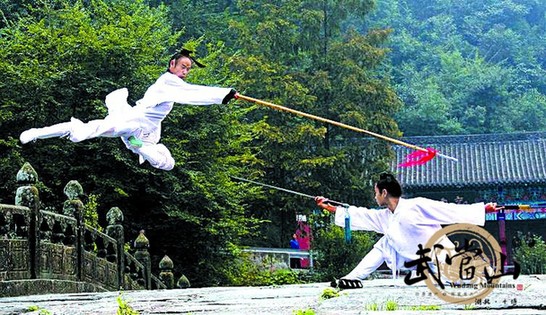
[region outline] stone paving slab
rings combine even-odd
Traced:
[[[218,287],[144,291],[129,291],[121,292],[121,300],[141,314],[266,314],[293,315],[300,311],[313,310],[314,314],[334,315],[363,314],[487,314],[546,314],[546,275],[521,276],[517,279],[508,278],[501,280],[508,288],[495,288],[481,303],[468,306],[446,302],[434,295],[423,282],[408,286],[400,279],[379,279],[365,281],[363,289],[343,290],[338,297],[327,299],[320,298],[330,284],[319,283],[265,287]],[[115,315],[119,306],[117,300],[120,292],[104,292],[100,293],[53,294],[0,298],[0,315],[25,314],[78,315]],[[438,306],[439,310],[428,311],[411,309],[420,306]],[[386,311],[386,304],[390,301],[397,305],[398,311]],[[40,310],[29,312],[30,307],[39,307]],[[378,312],[371,310],[377,305]]]

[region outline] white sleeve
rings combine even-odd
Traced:
[[[182,104],[197,105],[204,105],[221,104],[223,100],[230,92],[232,88],[227,88],[215,87],[191,84],[181,80],[171,80],[169,79],[165,81],[165,92],[169,97],[169,101],[171,101]]]
[[[369,209],[361,207],[350,206],[349,208],[339,207],[336,208],[335,217],[335,224],[342,227],[345,227],[345,218],[347,210],[350,218],[351,230],[360,230],[373,231],[384,234],[385,230],[386,222],[388,222],[387,213],[386,214],[387,209],[377,210]]]
[[[204,105],[221,104],[223,100],[230,92],[232,88],[224,88],[207,86],[190,84],[170,73],[165,73],[152,85],[148,89],[142,99],[137,102],[137,105],[144,107],[152,107],[165,102],[171,102],[192,105]]]
[[[412,199],[418,209],[420,217],[417,221],[425,224],[429,223],[444,224],[467,223],[483,226],[485,223],[485,203],[463,204],[457,204],[421,198]]]

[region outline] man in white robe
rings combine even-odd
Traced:
[[[175,162],[169,150],[163,144],[159,143],[161,135],[161,123],[173,108],[174,103],[198,105],[226,104],[232,99],[238,97],[237,91],[230,88],[213,87],[189,84],[184,81],[193,64],[203,66],[190,55],[191,51],[184,49],[171,58],[167,72],[160,76],[155,83],[148,88],[143,98],[136,102],[136,106],[132,107],[127,102],[128,92],[126,88],[117,90],[106,96],[105,103],[108,109],[108,115],[103,119],[93,120],[85,123],[73,117],[71,121],[42,128],[34,128],[24,131],[20,136],[20,140],[23,144],[40,139],[56,137],[68,137],[73,143],[97,137],[121,137],[127,148],[139,155],[140,164],[147,160],[153,167],[164,170],[170,170],[174,168]]]
[[[409,199],[401,198],[402,190],[400,185],[392,174],[381,174],[380,178],[375,185],[375,199],[378,205],[386,208],[378,210],[352,206],[347,208],[330,205],[325,197],[316,197],[317,204],[321,207],[335,213],[335,224],[345,228],[345,218],[348,210],[351,230],[360,230],[373,231],[384,235],[354,269],[335,284],[342,288],[362,288],[362,281],[385,262],[392,271],[394,277],[399,269],[404,267],[405,262],[417,260],[420,256],[415,253],[419,250],[418,244],[425,246],[432,235],[445,225],[457,223],[465,223],[483,226],[485,222],[485,211],[494,211],[496,204],[492,203],[458,204],[448,203],[427,199],[422,197]],[[449,240],[445,239],[446,244],[453,246]]]

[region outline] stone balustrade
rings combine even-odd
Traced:
[[[67,197],[59,213],[40,209],[39,191],[36,187],[38,175],[30,164],[25,163],[17,175],[17,188],[14,205],[0,204],[0,296],[13,296],[46,293],[59,293],[151,289],[174,288],[174,279],[172,274],[173,264],[169,257],[165,256],[160,263],[161,277],[155,277],[151,273],[149,242],[144,233],[140,233],[135,243],[137,252],[133,255],[124,250],[123,212],[117,207],[111,208],[106,215],[108,223],[104,233],[97,228],[87,225],[83,219],[84,203],[79,199],[83,194],[83,189],[77,181],[70,181],[65,187],[64,192]]]

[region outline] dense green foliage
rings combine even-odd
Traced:
[[[392,154],[388,143],[375,139],[351,141],[364,135],[239,100],[227,106],[177,106],[163,123],[163,141],[177,162],[174,171],[164,172],[143,164],[117,139],[94,139],[75,144],[63,139],[49,139],[22,146],[17,138],[23,130],[58,123],[75,117],[85,121],[105,117],[104,97],[116,88],[127,87],[133,104],[164,70],[170,55],[182,46],[194,49],[207,68],[192,70],[187,81],[198,84],[234,87],[243,94],[396,138],[405,135],[442,134],[545,129],[546,125],[545,36],[545,4],[537,0],[461,2],[447,0],[419,1],[324,0],[318,1],[286,0],[261,1],[119,0],[0,0],[0,73],[0,202],[11,203],[18,169],[28,160],[39,173],[42,206],[52,209],[63,203],[62,189],[69,180],[77,179],[91,198],[85,201],[87,210],[97,208],[99,223],[113,205],[123,210],[128,241],[144,228],[151,243],[154,268],[165,253],[175,261],[175,272],[185,274],[197,286],[241,282],[237,269],[239,245],[285,247],[294,231],[296,214],[311,215],[314,201],[236,181],[229,176],[244,177],[314,195],[322,195],[352,204],[372,206],[371,183],[377,174],[389,168]],[[312,230],[322,276],[338,276],[352,267],[371,245],[373,235],[355,233],[355,243],[345,246],[341,230],[326,224]]]
[[[295,284],[303,282],[303,275],[289,268],[285,262],[279,261],[268,256],[261,260],[254,257],[249,253],[237,250],[237,258],[232,261],[225,269],[225,274],[230,284],[238,286],[264,286],[290,284]]]
[[[514,260],[520,265],[522,274],[546,274],[546,244],[542,237],[537,235],[531,235],[530,237],[526,237],[522,234],[518,233],[519,240],[521,241],[520,245],[514,249]]]
[[[180,35],[170,29],[166,7],[151,8],[142,1],[98,1],[80,2],[58,1],[55,6],[48,4],[37,6],[33,12],[2,30],[0,50],[5,57],[0,62],[0,68],[4,75],[0,88],[1,101],[0,114],[2,158],[2,199],[13,194],[15,175],[24,161],[29,161],[40,175],[41,199],[45,207],[56,208],[63,202],[62,189],[68,180],[78,179],[87,193],[101,197],[89,201],[100,204],[102,223],[109,208],[116,205],[125,212],[128,239],[135,238],[139,229],[144,229],[152,245],[151,250],[156,263],[167,252],[180,267],[193,266],[183,273],[204,283],[221,283],[224,279],[218,269],[231,255],[223,249],[249,232],[254,225],[254,220],[245,215],[243,204],[253,193],[243,194],[228,176],[244,169],[241,165],[253,164],[245,143],[249,137],[239,122],[245,110],[213,106],[209,108],[182,107],[172,113],[169,122],[165,122],[163,143],[169,146],[180,165],[171,172],[162,172],[144,164],[139,167],[137,156],[129,152],[118,139],[95,139],[75,144],[63,139],[50,139],[23,146],[18,143],[18,134],[27,128],[50,125],[76,117],[84,121],[103,117],[107,113],[102,99],[112,90],[125,86],[129,88],[131,101],[137,100],[164,69]],[[226,69],[217,63],[220,47],[211,47],[209,68],[195,71],[191,79],[207,84],[222,84],[226,76]],[[187,45],[199,45],[194,41],[188,41]],[[208,279],[197,274],[211,275]]]
[[[345,232],[343,228],[331,224],[330,215],[324,211],[311,216],[314,229],[314,239],[313,248],[316,250],[314,260],[317,267],[317,279],[329,280],[338,279],[350,272],[362,259],[371,248],[377,239],[372,233],[359,231],[351,231],[351,242],[347,244],[345,238]]]
[[[314,1],[238,1],[238,12],[228,19],[227,37],[234,39],[230,45],[238,48],[236,55],[232,57],[232,71],[241,74],[238,83],[242,93],[313,114],[392,136],[399,135],[392,116],[400,104],[388,82],[377,69],[387,50],[379,47],[389,33],[380,30],[365,34],[353,32],[342,33],[341,23],[352,11],[365,15],[371,10],[371,3],[364,1],[337,1],[321,3]],[[260,172],[253,175],[270,184],[317,195],[326,193],[339,199],[355,202],[367,201],[370,189],[369,183],[361,180],[388,167],[390,153],[385,142],[371,142],[364,151],[361,145],[336,146],[336,141],[356,136],[352,132],[262,107],[255,110],[246,117],[255,124],[253,143],[260,148],[256,156],[261,162]],[[253,204],[252,211],[257,217],[273,220],[273,224],[264,226],[260,235],[252,240],[275,246],[285,246],[294,230],[279,231],[278,227],[294,221],[296,213],[310,213],[311,203],[283,193],[270,193],[266,199]],[[374,151],[373,156],[364,153]]]
[[[427,1],[415,0],[387,0],[378,2],[378,8],[371,19],[367,20],[365,24],[394,28],[390,39],[392,76],[398,93],[405,105],[397,116],[398,123],[405,135],[435,135],[545,130],[546,126],[546,27],[545,18],[546,2],[535,0],[502,0],[466,1],[438,0]]]

